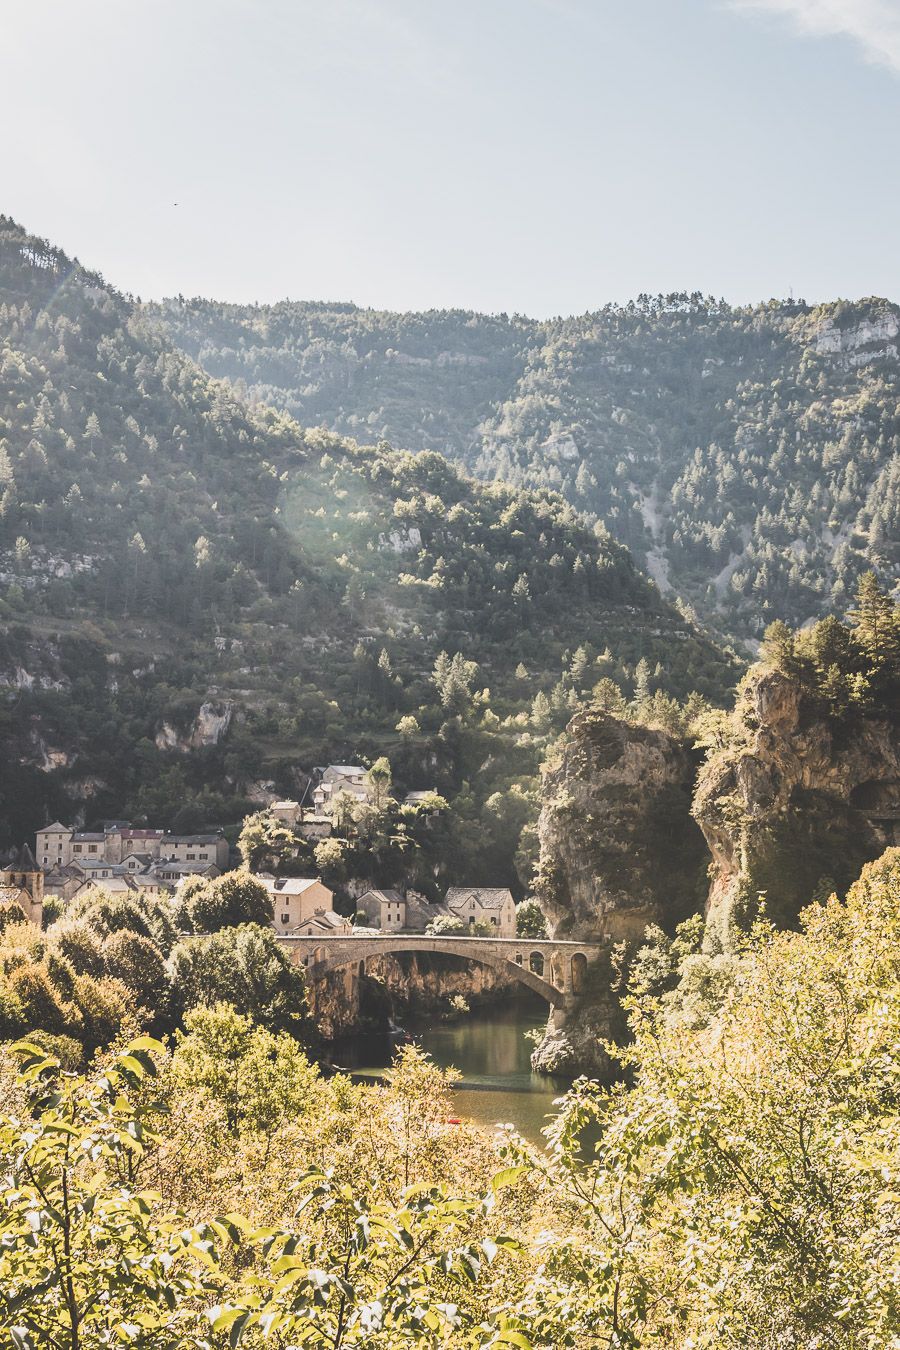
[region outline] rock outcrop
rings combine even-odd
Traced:
[[[185,753],[218,745],[226,736],[233,717],[234,705],[231,700],[207,700],[202,703],[187,734],[183,734],[170,722],[164,721],[155,732],[155,743],[158,750]]]
[[[684,745],[664,732],[631,725],[599,712],[587,711],[577,715],[569,725],[560,763],[545,774],[543,786],[544,803],[539,822],[540,855],[538,893],[554,937],[616,941],[640,938],[649,922],[674,923],[702,907],[707,856],[701,832],[692,821],[690,811],[696,764]]]
[[[708,856],[702,835],[689,814],[697,765],[683,744],[664,732],[631,725],[593,710],[577,715],[569,725],[560,763],[544,774],[544,802],[539,821],[540,859],[537,891],[555,937],[637,944],[651,922],[672,929],[680,920],[702,909]],[[612,971],[608,966],[604,976],[600,971],[561,1028],[552,1019],[531,1063],[537,1071],[566,1074],[588,1073],[601,1078],[610,1078],[616,1070],[603,1046],[604,1039],[617,1040],[626,1030],[617,998],[611,992]]]
[[[606,1082],[618,1076],[620,1070],[604,1047],[607,1042],[619,1040],[626,1030],[624,1017],[616,1000],[611,994],[599,1001],[585,1001],[570,1017],[565,1026],[555,1027],[551,1017],[542,1039],[531,1056],[531,1065],[534,1072],[570,1077],[586,1074]]]
[[[858,367],[876,360],[896,359],[898,352],[896,340],[900,331],[900,322],[894,309],[885,307],[882,312],[866,317],[847,327],[841,327],[831,318],[824,319],[816,329],[816,354],[835,356],[848,368]]]
[[[747,921],[763,892],[769,917],[779,924],[790,924],[816,892],[849,885],[863,866],[900,838],[900,728],[887,717],[860,717],[840,724],[807,713],[798,683],[778,671],[759,668],[747,676],[734,713],[738,741],[711,758],[700,775],[693,810],[712,855],[712,882],[707,907],[708,943],[727,946],[730,925]]]

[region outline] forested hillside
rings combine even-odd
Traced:
[[[434,451],[416,454],[302,430],[285,414],[248,406],[186,358],[141,310],[56,250],[4,218],[0,224],[0,743],[6,762],[0,788],[0,846],[21,838],[49,815],[145,817],[160,825],[232,824],[272,792],[300,793],[314,764],[389,755],[397,789],[436,787],[453,805],[439,856],[428,859],[430,874],[453,858],[458,870],[506,883],[523,827],[534,814],[534,778],[547,742],[600,680],[629,697],[724,696],[737,667],[650,586],[607,532],[590,528],[557,494],[471,482]]]
[[[649,297],[582,316],[545,322],[456,311],[399,315],[336,305],[292,303],[245,307],[178,298],[146,311],[212,374],[230,378],[245,395],[286,409],[302,423],[406,446],[437,448],[484,478],[557,490],[591,518],[601,520],[665,589],[670,587],[725,631],[754,639],[775,616],[797,623],[847,605],[860,573],[872,566],[887,578],[897,570],[900,509],[898,307],[880,299],[818,306],[783,301],[739,310],[699,295]]]

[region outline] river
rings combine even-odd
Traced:
[[[541,1130],[556,1098],[566,1090],[566,1081],[532,1073],[529,1058],[534,1045],[525,1033],[546,1025],[546,1005],[541,1001],[517,1001],[474,1010],[454,1022],[409,1023],[406,1028],[418,1045],[442,1068],[455,1067],[463,1076],[453,1092],[457,1113],[489,1128],[500,1122],[512,1122],[520,1133],[534,1143],[542,1143]],[[363,1077],[377,1077],[390,1065],[396,1043],[385,1035],[358,1035],[333,1046],[333,1062]]]

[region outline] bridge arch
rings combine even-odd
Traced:
[[[541,996],[551,1006],[561,1006],[567,999],[563,980],[558,988],[542,974],[535,973],[530,964],[535,955],[539,956],[543,971],[547,966],[542,953],[531,952],[531,944],[522,944],[520,952],[492,950],[488,940],[459,938],[425,939],[417,935],[410,935],[410,940],[404,942],[404,935],[398,934],[389,941],[382,939],[368,941],[363,937],[334,940],[325,951],[321,946],[305,953],[297,952],[311,982],[337,970],[352,967],[356,973],[364,973],[366,960],[374,956],[424,953],[447,955],[506,972]],[[503,942],[503,947],[515,945]]]
[[[554,1024],[562,1025],[573,1001],[584,986],[588,969],[605,948],[601,943],[547,939],[487,938],[466,936],[368,932],[313,936],[296,933],[277,935],[293,962],[304,967],[310,984],[339,969],[349,970],[356,976],[364,974],[368,959],[377,955],[428,953],[448,955],[490,968],[501,970],[538,994],[551,1006]]]

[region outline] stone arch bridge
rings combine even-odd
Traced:
[[[287,949],[294,964],[302,965],[311,986],[333,971],[349,969],[355,975],[364,975],[368,958],[409,953],[429,953],[449,955],[501,970],[543,997],[551,1008],[554,1025],[563,1026],[567,1013],[583,989],[588,969],[606,949],[603,944],[548,940],[445,936],[394,933],[326,936],[279,935],[278,939]]]

